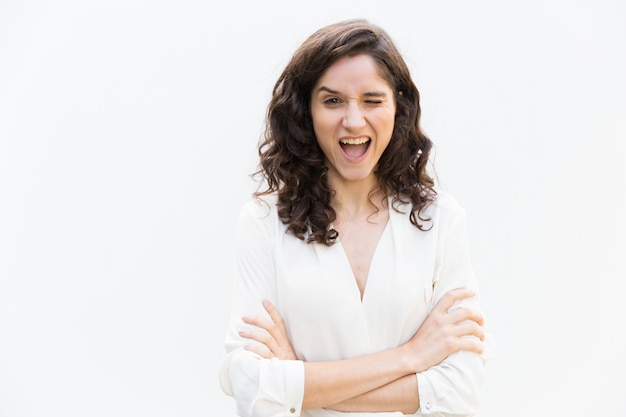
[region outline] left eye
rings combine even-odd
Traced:
[[[336,104],[340,104],[341,102],[338,98],[334,97],[330,98],[329,98],[324,101],[325,104],[333,105]]]

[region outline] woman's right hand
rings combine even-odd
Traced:
[[[298,360],[288,337],[286,327],[283,319],[276,307],[269,300],[262,300],[263,308],[269,313],[269,318],[258,316],[247,316],[242,318],[244,322],[256,327],[249,329],[239,331],[240,336],[258,342],[258,344],[250,344],[245,346],[245,349],[256,353],[262,357],[268,359],[276,358],[286,360]]]
[[[458,301],[475,296],[474,291],[464,288],[459,288],[450,291],[442,296],[413,337],[401,347],[407,350],[411,365],[415,372],[421,372],[440,363],[451,354],[461,350],[482,354],[485,334],[483,326],[484,322],[482,313],[469,307],[455,306]]]

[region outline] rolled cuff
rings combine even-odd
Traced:
[[[464,351],[459,351],[447,358],[444,362],[425,371],[417,374],[418,389],[421,415],[440,416],[472,416],[479,410],[479,392],[484,376],[484,359],[479,355]]]
[[[434,410],[438,409],[437,397],[435,392],[428,378],[422,373],[416,373],[417,380],[420,406],[417,415],[427,415],[432,414]]]
[[[264,359],[248,351],[241,351],[228,363],[222,363],[221,382],[224,392],[234,397],[239,415],[243,417],[301,416],[302,404],[304,393],[304,365],[302,361],[294,360]]]

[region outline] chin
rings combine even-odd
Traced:
[[[339,172],[339,177],[346,181],[364,181],[375,177],[374,170],[351,170],[349,171]]]

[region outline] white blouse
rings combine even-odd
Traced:
[[[461,286],[478,291],[469,256],[466,228],[465,212],[448,193],[439,192],[437,199],[421,217],[433,219],[424,225],[433,227],[422,232],[409,222],[409,206],[398,207],[403,213],[390,209],[388,222],[374,254],[362,300],[348,260],[340,242],[333,245],[308,244],[286,232],[286,227],[278,218],[274,199],[266,199],[267,204],[251,201],[244,206],[236,228],[236,256],[231,319],[225,342],[227,354],[221,363],[220,380],[224,393],[234,396],[239,416],[271,417],[288,416],[322,417],[339,416],[361,417],[370,416],[383,417],[402,416],[402,412],[348,413],[324,409],[301,410],[304,388],[304,361],[329,361],[365,355],[401,345],[414,335],[431,309],[445,292]],[[462,351],[451,355],[438,365],[416,375],[421,406],[416,415],[448,416],[471,415],[478,409],[478,390],[484,374],[484,356]],[[265,298],[272,302],[284,318],[289,338],[299,360],[293,361],[263,358],[242,348],[251,341],[238,336],[238,331],[246,326],[240,317],[255,314],[267,315],[260,303]],[[461,302],[479,308],[477,296]]]

